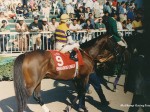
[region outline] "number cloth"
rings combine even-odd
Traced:
[[[74,69],[76,66],[75,61],[71,60],[70,57],[70,53],[62,53],[56,50],[50,50],[50,52],[53,58],[54,62],[56,66],[56,71],[60,71],[70,69]],[[79,64],[79,65],[83,65],[84,64],[83,61],[82,56],[79,50],[75,51],[77,52],[77,56]]]

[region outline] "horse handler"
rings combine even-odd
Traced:
[[[80,47],[79,43],[73,41],[72,36],[71,38],[71,33],[69,29],[69,24],[71,23],[68,15],[66,14],[62,14],[60,18],[61,22],[59,26],[57,28],[55,33],[56,37],[56,50],[58,50],[63,53],[65,53],[69,51],[70,53],[70,58],[75,61],[79,61],[78,60],[76,57],[75,59],[76,51],[72,49],[76,48],[79,49],[79,45]]]

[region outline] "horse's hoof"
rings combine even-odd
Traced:
[[[93,91],[89,89],[86,93],[89,94],[93,93],[91,92]]]
[[[79,107],[78,112],[84,112],[84,109],[80,108]]]
[[[64,111],[65,112],[70,112],[71,108],[72,107],[67,106]]]

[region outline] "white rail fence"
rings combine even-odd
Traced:
[[[25,32],[21,33],[15,32],[0,32],[0,55],[5,54],[21,53],[31,51],[33,50],[34,46],[33,44],[34,36],[39,36],[40,41],[40,49],[47,50],[55,49],[54,34],[55,33],[49,32]],[[81,43],[85,43],[90,40],[94,38],[96,38],[105,33],[107,32],[104,29],[103,31],[97,30],[92,30],[89,32],[85,31],[87,30],[83,30],[75,33],[72,32],[72,34],[73,40],[78,41],[81,45]],[[120,30],[121,34],[123,34],[123,36],[127,36],[132,35],[132,34],[134,30],[130,31],[128,30]]]

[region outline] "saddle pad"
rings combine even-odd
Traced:
[[[75,65],[75,61],[70,59],[70,53],[62,53],[56,50],[50,50],[50,52],[53,58],[54,62],[56,66],[56,71],[58,71],[70,69],[75,68],[76,64]],[[79,50],[76,51],[79,65],[83,65],[84,64],[83,61],[82,56]]]

